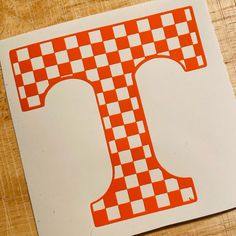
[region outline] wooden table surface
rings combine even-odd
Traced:
[[[0,236],[36,236],[37,234],[28,193],[13,127],[2,79],[2,73],[0,73],[0,175]],[[145,0],[42,0],[0,0],[0,39],[2,39],[19,34],[58,23],[101,12],[121,7],[128,6],[147,1]],[[224,59],[228,69],[233,87],[236,95],[236,0],[208,0],[209,10],[211,14],[213,23],[215,27]],[[179,235],[194,236],[217,235],[233,236],[236,235],[236,210],[232,210],[225,213],[219,214],[190,222],[184,223],[148,233],[142,235],[151,236],[156,236],[160,235],[165,236]]]

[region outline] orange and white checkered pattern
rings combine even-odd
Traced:
[[[113,177],[109,189],[100,199],[91,204],[92,215],[96,226],[100,226],[146,214],[195,202],[197,198],[192,179],[188,178],[180,178],[172,175],[162,168],[156,159],[137,86],[134,76],[136,70],[141,63],[155,57],[167,57],[179,63],[185,71],[192,71],[206,66],[206,61],[194,15],[191,7],[187,7],[170,11],[99,28],[37,43],[10,51],[10,56],[20,103],[23,111],[27,111],[44,106],[46,94],[55,84],[66,79],[75,78],[86,81],[93,87],[96,97],[110,155],[113,171]]]

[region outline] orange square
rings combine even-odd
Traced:
[[[69,49],[67,50],[68,56],[70,61],[72,61],[76,60],[81,59],[81,54],[79,48],[71,48],[73,49]]]
[[[122,38],[118,38],[116,39],[117,47],[119,50],[127,48],[129,48],[129,42],[127,37],[120,37]]]
[[[144,54],[143,47],[141,46],[135,46],[137,47],[132,47],[131,49],[132,57],[135,59],[140,58],[146,56]]]
[[[132,105],[130,99],[125,99],[127,100],[123,100],[119,102],[120,108],[120,109],[122,113],[125,112],[132,110]]]
[[[128,136],[129,136],[133,135],[138,134],[138,128],[136,123],[133,123],[125,125],[125,129]]]
[[[124,76],[118,76],[113,79],[113,80],[115,87],[115,88],[119,88],[126,87],[126,81]]]
[[[105,67],[101,67],[97,68],[99,76],[99,77],[101,80],[107,78],[111,77],[111,71],[109,66],[103,66]]]
[[[28,50],[30,58],[32,58],[42,56],[41,47],[40,49],[40,44],[31,44],[33,45],[29,45]]]
[[[151,183],[151,179],[148,170],[147,172],[139,173],[137,174],[138,180],[140,185],[145,185]]]
[[[175,25],[172,25],[164,27],[164,30],[166,38],[170,38],[178,36],[177,30]]]
[[[136,173],[135,168],[133,163],[125,163],[127,164],[123,164],[122,167],[123,172],[124,176],[126,176],[131,175]]]
[[[25,85],[25,92],[27,97],[30,97],[38,94],[38,90],[36,84],[34,83],[35,84]]]
[[[122,63],[123,72],[126,74],[128,73],[132,73],[134,71],[135,65],[133,60],[132,60]]]
[[[101,31],[102,38],[104,41],[112,39],[114,39],[114,34],[113,30],[111,26],[106,26],[108,27],[103,27]]]
[[[152,32],[151,31],[148,31],[140,33],[140,37],[142,44],[145,44],[150,43],[154,41],[152,34]]]
[[[83,61],[84,69],[86,70],[95,69],[97,67],[96,64],[94,57],[90,57],[88,58],[84,58]]]
[[[130,149],[129,144],[127,138],[124,138],[116,140],[116,144],[118,152]]]
[[[116,51],[115,52],[107,53],[107,57],[109,65],[113,64],[120,63],[121,60],[120,57],[119,53]]]
[[[141,199],[142,199],[142,195],[141,192],[140,187],[134,187],[136,188],[128,189],[128,191],[129,197],[131,201],[135,201]]]
[[[186,9],[179,9],[173,12],[173,14],[174,20],[176,24],[179,23],[186,22],[187,20],[185,15],[185,11],[184,10]]]
[[[21,73],[25,73],[33,70],[31,62],[31,60],[27,60],[19,62],[19,65]]]
[[[123,121],[122,116],[121,114],[118,114],[110,116],[110,118],[111,126],[114,127],[123,125]]]
[[[59,69],[60,76],[64,76],[72,74],[72,69],[70,63],[66,63],[58,65],[58,69]]]
[[[92,48],[94,56],[95,55],[106,54],[105,47],[104,48],[104,44],[105,43],[102,42],[98,43],[92,44]]]
[[[114,90],[110,91],[109,91],[102,93],[104,94],[105,102],[108,103],[116,102],[118,98],[117,97],[116,91]]]
[[[163,194],[167,192],[165,181],[161,181],[153,183],[154,191],[155,194],[158,195]]]
[[[126,32],[128,35],[135,34],[138,32],[138,29],[136,21],[132,21],[134,20],[126,22],[125,26],[126,30]]]
[[[79,46],[83,46],[91,44],[90,43],[90,39],[88,33],[89,32],[81,32],[76,35]]]
[[[151,29],[155,29],[163,27],[162,26],[162,22],[159,14],[157,15],[150,16],[149,21],[149,22]]]
[[[137,148],[131,149],[132,156],[134,160],[139,160],[144,158],[144,154],[143,147],[139,147]]]
[[[64,37],[59,37],[61,38],[57,38],[52,41],[53,47],[55,52],[66,50],[66,46],[65,44]]]
[[[57,63],[56,59],[55,54],[51,54],[43,56],[43,59],[45,67],[47,67],[52,66],[57,64]]]
[[[43,80],[47,80],[47,74],[45,69],[43,69],[45,68],[34,71],[34,75],[36,82],[43,81]]]

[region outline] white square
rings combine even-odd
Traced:
[[[195,51],[193,46],[186,46],[188,47],[183,47],[182,50],[184,57],[184,59],[191,58],[196,56]]]
[[[142,58],[135,59],[134,62],[135,66],[136,66],[146,58],[144,57],[140,57]]]
[[[134,136],[129,136],[128,139],[129,144],[130,148],[133,148],[142,146],[141,140],[139,135],[132,135]]]
[[[179,62],[183,65],[184,69],[186,66],[185,62],[186,61],[182,60]]]
[[[145,211],[145,207],[143,201],[144,200],[139,200],[131,202],[131,205],[133,213],[136,214],[140,213]]]
[[[48,79],[56,78],[59,77],[59,73],[58,66],[54,65],[56,66],[51,66],[46,68],[46,71]]]
[[[147,164],[145,159],[141,159],[143,160],[138,160],[134,162],[136,173],[140,173],[144,172],[148,170]]]
[[[156,182],[162,181],[164,180],[162,172],[160,169],[154,169],[149,172],[151,179],[151,180],[153,183]]]
[[[136,97],[132,97],[134,98],[131,98],[131,101],[133,109],[136,110],[139,108],[138,101]]]
[[[117,147],[115,141],[110,141],[109,144],[109,148],[110,146],[111,153],[117,153]]]
[[[46,55],[54,53],[54,51],[53,47],[52,42],[45,42],[47,43],[40,44],[40,48],[41,48],[42,55]]]
[[[189,30],[188,23],[186,22],[182,22],[184,23],[180,23],[176,25],[177,32],[179,36],[182,35],[189,34]]]
[[[169,56],[170,56],[170,52],[169,51],[165,51],[165,52],[158,53],[158,55]]]
[[[198,44],[198,41],[197,36],[195,32],[193,32],[192,34],[191,32],[191,37],[193,45],[194,44]]]
[[[112,40],[105,41],[104,43],[105,49],[107,53],[117,51],[118,50],[117,47],[116,42],[113,38]]]
[[[132,74],[130,73],[131,74],[126,74],[125,77],[126,82],[127,86],[129,86],[133,85]]]
[[[105,79],[101,80],[101,83],[103,91],[110,91],[115,89],[114,85],[113,80],[112,78],[107,78],[109,79]]]
[[[117,96],[119,101],[124,100],[129,98],[129,93],[127,88],[125,86],[124,88],[120,88],[116,90]]]
[[[142,121],[138,121],[140,122],[137,122],[138,129],[140,134],[144,133],[145,132],[144,123]]]
[[[26,85],[35,83],[35,78],[33,72],[32,71],[30,72],[24,73],[22,74],[23,84]]]
[[[145,158],[148,158],[152,156],[151,153],[151,151],[149,145],[145,145],[143,148],[145,156]]]
[[[97,94],[97,96],[99,105],[104,105],[105,103],[105,101],[103,93],[101,93]]]
[[[26,98],[26,95],[24,86],[22,86],[18,88],[20,97],[22,99]]]
[[[128,124],[133,123],[135,122],[135,118],[134,113],[133,111],[130,111],[122,113],[122,117],[124,122],[124,124]]]
[[[79,60],[76,60],[71,62],[72,72],[75,73],[76,73],[84,71],[84,67],[83,62],[80,58]]]
[[[122,111],[120,111],[119,103],[117,102],[113,102],[115,103],[111,103],[107,105],[109,115],[113,115],[118,114]]]
[[[40,100],[38,95],[34,96],[32,96],[28,98],[28,101],[29,107],[33,107],[41,105],[40,104]]]
[[[126,185],[128,189],[133,188],[139,186],[138,179],[137,180],[137,176],[135,173],[134,175],[130,175],[125,177],[125,179]]]
[[[126,30],[124,25],[117,25],[119,26],[115,26],[113,27],[113,31],[116,39],[117,38],[118,38],[126,36]]]
[[[163,194],[156,196],[156,200],[159,208],[170,206],[170,204],[169,197],[167,193],[166,193],[164,194]]]
[[[192,19],[192,18],[191,14],[190,9],[186,9],[185,12],[186,17],[187,21],[191,21]]]
[[[126,132],[124,126],[120,126],[113,128],[114,138],[117,139],[123,138],[126,137]]]
[[[133,161],[132,156],[130,150],[127,150],[119,152],[119,155],[121,164],[129,163]]]
[[[180,48],[180,44],[179,39],[178,37],[175,37],[167,39],[167,42],[169,50],[172,50]]]
[[[198,56],[197,59],[199,67],[200,66],[204,65],[204,62],[202,56]]]
[[[71,36],[66,38],[65,37],[65,41],[66,47],[67,49],[78,48],[78,44],[77,37],[75,36]]]
[[[102,210],[105,209],[104,201],[102,200],[100,200],[100,201],[93,204],[93,210],[96,211]]]
[[[182,198],[184,202],[191,201],[194,199],[194,195],[191,187],[189,188],[181,189],[181,192]]]
[[[95,43],[102,42],[102,38],[100,30],[95,31],[89,32],[90,41],[91,43]]]
[[[129,35],[128,38],[129,43],[130,47],[133,47],[138,46],[142,44],[141,41],[139,34],[131,34],[133,35]]]
[[[130,201],[129,197],[128,192],[127,190],[123,190],[123,191],[116,192],[116,196],[118,204],[122,204],[127,203]]]
[[[82,57],[82,58],[86,58],[94,56],[93,55],[93,53],[91,45],[84,45],[86,46],[81,46],[80,49]]]
[[[92,70],[88,70],[86,71],[87,79],[91,81],[98,81],[99,79],[99,77],[97,69],[90,69]]]
[[[144,52],[145,56],[155,55],[157,52],[156,51],[155,44],[154,43],[150,43],[148,44],[144,44],[143,47]]]
[[[42,57],[34,57],[36,58],[32,58],[31,61],[32,66],[33,70],[37,70],[43,68],[44,68],[44,62]]]
[[[121,64],[119,63],[115,64],[114,64],[110,66],[111,72],[113,77],[114,76],[118,76],[123,74],[123,69]]]
[[[165,35],[163,28],[160,28],[152,30],[152,34],[154,39],[154,41],[160,41],[165,39],[166,38]]]
[[[96,56],[95,55],[95,59],[97,67],[103,67],[108,65],[109,64],[107,58],[108,57],[104,54]]]
[[[174,191],[179,190],[179,188],[178,181],[176,179],[173,178],[165,180],[166,187],[168,192],[170,192]]]
[[[143,32],[151,30],[150,29],[150,25],[148,19],[143,19],[145,20],[139,20],[137,23],[139,32]]]
[[[44,81],[37,82],[37,86],[38,92],[39,94],[43,94],[46,90],[48,88],[49,84],[48,80],[42,80]]]
[[[19,63],[15,63],[13,64],[15,75],[18,75],[22,72],[20,70]]]
[[[114,171],[114,178],[116,179],[120,178],[124,176],[123,174],[123,170],[122,170],[121,166],[115,166]]]
[[[29,53],[27,48],[22,48],[24,49],[17,50],[17,55],[19,63],[21,61],[27,60],[31,57],[29,57]]]
[[[154,191],[153,190],[153,185],[151,184],[145,184],[147,185],[143,185],[141,186],[141,190],[142,198],[147,198],[155,195]]]
[[[66,50],[65,50],[63,51],[62,51],[55,53],[56,59],[57,60],[57,64],[61,64],[69,62],[69,59],[68,54]]]
[[[132,54],[130,49],[128,48],[126,49],[120,50],[119,53],[121,61],[122,62],[128,61],[132,60]]]
[[[104,117],[103,119],[105,128],[108,129],[112,128],[111,127],[110,118],[108,117]]]
[[[118,219],[120,218],[120,214],[118,206],[113,206],[115,207],[108,208],[106,209],[107,213],[107,216],[109,221],[113,220]]]
[[[170,14],[165,14],[161,16],[162,21],[162,25],[165,27],[166,26],[174,25],[175,24],[174,19],[172,13],[168,13]]]

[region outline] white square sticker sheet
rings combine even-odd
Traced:
[[[39,234],[44,236],[59,235],[89,235],[93,236],[122,235],[133,235],[168,225],[201,217],[234,208],[236,204],[236,189],[233,187],[236,179],[235,165],[236,161],[236,106],[234,94],[224,65],[205,1],[187,0],[183,1],[159,0],[83,18],[0,41],[0,56],[8,99]]]

